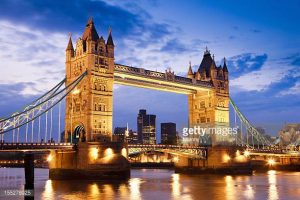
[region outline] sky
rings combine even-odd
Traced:
[[[192,0],[187,1],[175,0],[152,0],[148,1],[140,0],[133,1],[125,0],[121,1],[111,0],[104,1],[96,0],[83,0],[61,1],[48,0],[40,1],[2,0],[0,4],[0,67],[1,71],[0,82],[0,117],[6,116],[21,108],[31,101],[50,89],[65,77],[65,50],[68,40],[69,34],[72,33],[73,43],[81,36],[88,18],[93,17],[98,33],[106,39],[111,26],[115,45],[115,62],[122,64],[154,70],[163,71],[170,67],[177,75],[186,76],[190,60],[195,71],[200,64],[206,47],[215,55],[215,59],[218,65],[222,63],[225,56],[228,64],[230,83],[230,95],[242,112],[253,125],[264,127],[269,134],[276,135],[285,123],[300,123],[300,11],[300,1],[247,0],[243,1],[233,0],[224,1]],[[178,131],[182,127],[187,126],[187,97],[183,95],[130,87],[115,85],[114,90],[114,126],[126,126],[127,121],[130,128],[136,130],[136,118],[139,109],[144,108],[148,113],[157,115],[158,132],[160,132],[159,126],[161,122],[176,122]]]

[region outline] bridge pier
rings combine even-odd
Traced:
[[[130,174],[130,167],[129,163],[127,159],[128,154],[127,147],[120,143],[112,142],[101,143],[99,142],[79,142],[74,150],[75,151],[69,151],[55,150],[51,151],[51,160],[49,164],[49,178],[54,180],[71,179],[101,180],[102,179],[125,179],[129,178]]]
[[[207,155],[207,159],[194,159],[186,157],[179,157],[178,162],[175,163],[175,173],[191,173],[195,174],[196,173],[229,174],[252,174],[253,171],[249,161],[246,157],[242,155],[242,151],[237,148],[233,147],[208,147]]]
[[[34,192],[33,191],[34,189],[34,154],[30,153],[32,154],[25,154],[24,157],[24,162],[25,180],[25,184],[24,199],[29,200],[34,199],[34,195],[29,193]],[[29,191],[30,189],[30,192]]]

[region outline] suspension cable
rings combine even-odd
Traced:
[[[58,143],[62,142],[59,140],[61,140],[60,137],[60,133],[61,135],[60,131],[61,127],[60,128],[61,114],[61,102],[59,102],[59,106],[58,121]]]
[[[31,143],[33,143],[34,129],[34,119],[31,123],[32,127],[31,134]]]
[[[66,93],[61,96],[63,97],[57,98],[59,99],[55,102],[52,101],[52,105],[46,108],[45,109],[42,113],[35,115],[32,119],[28,120],[28,122],[17,124],[19,125],[14,128],[18,128],[30,122],[40,116],[44,114],[48,111],[53,107],[56,105],[70,93],[79,83],[85,76],[86,76],[87,72],[86,70],[84,73],[71,83],[59,92],[54,95],[53,95],[52,99],[53,98],[57,96],[63,92],[66,91]],[[12,128],[10,129],[6,129],[0,133],[1,134],[3,134],[11,130],[12,130]],[[32,109],[43,104],[45,104],[45,102],[43,102],[33,107]],[[68,91],[66,90],[69,89]],[[49,98],[48,100],[50,100]],[[47,100],[46,102],[48,102]]]
[[[45,118],[45,125],[46,123],[45,127],[45,131],[44,142],[47,143],[47,133],[48,119],[48,111],[46,111]]]
[[[53,108],[51,108],[50,111],[50,134],[49,138],[50,140],[50,144],[52,141],[52,120],[53,120],[52,116],[52,112]]]
[[[28,105],[24,107],[23,111],[19,112],[15,112],[9,116],[3,119],[0,119],[0,122],[3,122],[8,120],[12,118],[21,114],[23,114],[30,109],[34,108],[35,105],[31,105],[34,104],[41,100],[49,94],[51,94],[48,96],[52,97],[55,92],[57,92],[60,87],[65,83],[66,78],[65,78],[61,81],[50,90],[41,96],[37,99],[33,101]],[[48,98],[45,99],[48,100]]]
[[[38,135],[37,142],[40,143],[41,142],[40,138],[41,126],[41,116],[39,116],[38,119]]]

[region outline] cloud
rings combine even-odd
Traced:
[[[244,74],[238,77],[231,80],[231,86],[244,91],[263,91],[269,88],[270,85],[276,83],[280,82],[281,80],[289,74],[289,69],[291,69],[292,68],[285,67],[285,68],[274,65],[274,63],[269,62],[264,65],[261,69]]]
[[[227,62],[230,67],[229,72],[230,72],[230,76],[231,78],[235,78],[246,73],[258,70],[263,66],[266,61],[268,57],[267,54],[261,54],[259,55],[251,53],[245,53],[243,54],[238,55],[228,58]]]
[[[267,60],[268,56],[265,54],[260,55],[248,54],[242,54],[229,58],[228,62],[230,74],[231,81],[230,86],[236,89],[232,91],[238,92],[235,90],[248,91],[255,91],[262,92],[271,89],[274,93],[275,96],[290,95],[297,94],[297,91],[299,91],[298,83],[300,80],[299,66],[298,64],[299,54],[294,54],[290,56],[278,59]]]
[[[169,40],[165,45],[161,47],[160,51],[163,51],[177,54],[178,53],[183,53],[189,50],[186,45],[182,44],[178,39],[173,39]]]
[[[1,73],[0,84],[12,85],[19,84],[24,84],[19,94],[24,95],[35,95],[47,90],[64,77],[64,50],[66,45],[67,37],[62,34],[54,32],[39,31],[25,26],[16,25],[7,21],[0,21],[0,37],[3,41],[1,44],[2,49],[6,51],[0,51],[1,65]]]
[[[300,95],[300,81],[297,81],[292,87],[284,91],[282,91],[281,90],[280,95]]]

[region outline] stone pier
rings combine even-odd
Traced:
[[[49,159],[49,178],[54,180],[77,179],[95,180],[110,179],[126,179],[130,177],[130,167],[129,163],[127,159],[128,155],[127,147],[121,143],[113,142],[107,142],[103,143],[99,142],[79,142],[74,150],[75,151],[68,151],[56,150],[51,152]]]
[[[252,168],[248,159],[242,154],[243,152],[237,148],[233,147],[209,147],[207,153],[207,159],[195,159],[184,157],[179,157],[178,162],[175,163],[175,173],[201,173],[224,174],[252,174]]]

